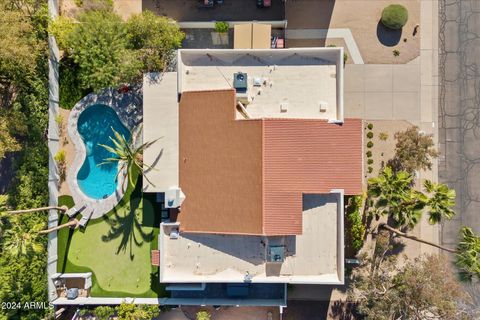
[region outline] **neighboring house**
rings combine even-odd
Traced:
[[[360,194],[362,190],[362,120],[343,118],[343,47],[275,50],[178,50],[177,73],[147,74],[144,80],[144,142],[163,136],[162,140],[145,151],[144,160],[155,168],[146,173],[153,185],[144,180],[145,192],[155,192],[165,211],[159,237],[160,281],[168,284],[172,294],[169,304],[231,305],[286,305],[286,284],[344,284],[344,195]]]

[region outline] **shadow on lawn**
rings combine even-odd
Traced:
[[[112,216],[104,215],[105,222],[109,224],[111,228],[107,235],[102,236],[103,241],[107,242],[121,237],[121,242],[115,254],[119,254],[121,251],[125,252],[128,246],[130,260],[134,260],[133,245],[140,246],[145,242],[152,242],[155,236],[154,232],[146,233],[142,230],[142,225],[139,220],[141,213],[140,205],[142,198],[142,184],[137,176],[137,182],[134,189],[130,194],[126,194],[124,200],[126,200],[122,206],[114,208]],[[125,215],[121,214],[123,210],[127,211]]]

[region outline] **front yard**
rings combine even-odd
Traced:
[[[58,261],[57,268],[58,272],[86,272],[91,271],[93,275],[93,284],[91,296],[98,297],[148,297],[152,298],[165,296],[164,286],[160,285],[158,275],[158,267],[151,266],[150,257],[151,250],[157,249],[160,218],[160,212],[156,212],[155,197],[144,195],[141,191],[141,177],[135,187],[128,188],[122,201],[111,211],[99,219],[90,221],[84,230],[61,229],[58,233]],[[71,207],[74,203],[70,196],[60,196],[59,204]],[[66,221],[66,217],[62,216],[60,224]]]

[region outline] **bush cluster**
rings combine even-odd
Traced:
[[[382,12],[381,20],[382,24],[388,28],[395,30],[401,29],[408,21],[408,13],[407,9],[403,6],[398,4],[393,4],[386,7]]]

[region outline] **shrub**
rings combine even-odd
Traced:
[[[370,165],[367,170],[368,170],[368,173],[372,173],[373,171],[373,169]]]
[[[388,133],[384,132],[380,132],[382,133],[379,133],[379,138],[381,141],[385,141],[387,140],[389,136]]]
[[[367,163],[370,165],[373,164],[374,160],[373,162],[373,159],[368,159]]]
[[[73,59],[69,58],[65,58],[60,61],[59,73],[60,81],[59,79],[60,99],[60,106],[61,108],[69,110],[73,108],[75,104],[85,96],[91,92],[91,90],[81,88],[79,84],[80,82],[79,74],[80,70],[78,65],[74,63]]]
[[[362,196],[354,196],[347,199],[346,218],[346,226],[347,234],[346,232],[347,244],[350,245],[356,252],[363,246],[363,242],[365,234],[365,227],[362,222],[362,217],[361,210],[362,206],[363,198]]]
[[[367,148],[372,148],[374,144],[372,143],[374,142],[370,141],[367,143]]]
[[[215,22],[215,31],[220,33],[224,33],[228,32],[229,28],[229,24],[226,22],[222,21],[219,21]]]
[[[210,320],[211,318],[211,316],[209,312],[207,311],[200,311],[196,313],[196,320]]]
[[[367,133],[367,138],[372,139],[374,135],[373,132],[371,132],[371,131]]]
[[[55,161],[59,164],[61,164],[65,163],[66,157],[66,155],[65,150],[62,149],[58,151],[54,157]]]
[[[400,55],[400,51],[396,49],[394,50],[393,51],[393,55],[396,57]]]
[[[405,25],[408,20],[408,11],[403,5],[393,4],[386,7],[382,12],[381,20],[382,24],[388,28],[395,30],[401,29]]]
[[[372,157],[372,153],[370,150],[366,152],[366,154],[368,158]]]
[[[348,58],[348,54],[344,52],[343,58],[344,62],[343,60],[344,64],[347,62]]]
[[[108,320],[114,313],[114,308],[109,306],[99,306],[94,309],[94,314],[96,319],[99,320]]]
[[[57,114],[59,115],[55,116],[55,121],[59,126],[62,125],[63,121],[63,116],[61,114]]]
[[[367,126],[368,129],[371,130],[372,130],[374,126],[373,125],[372,123],[369,123]]]

